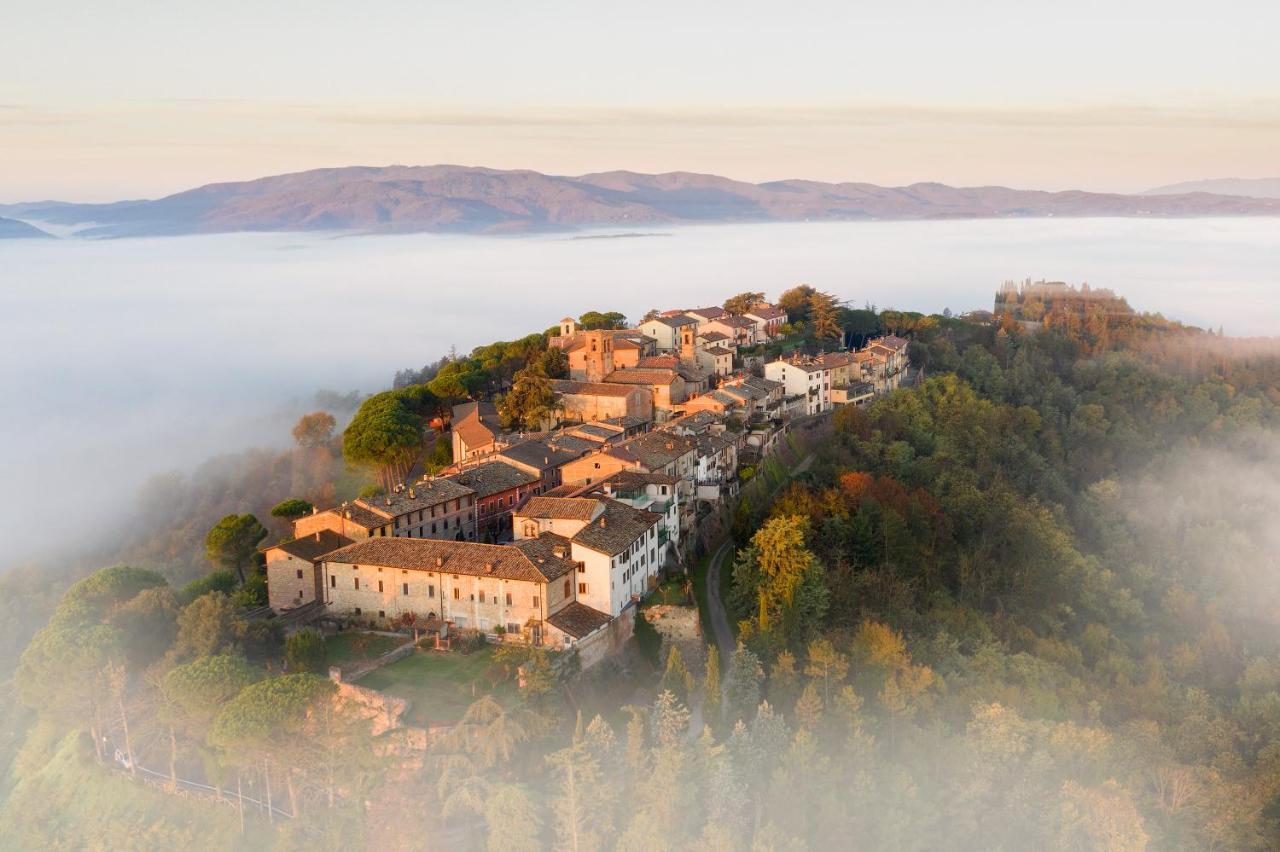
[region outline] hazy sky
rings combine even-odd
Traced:
[[[1280,175],[1280,4],[1253,0],[1048,3],[1026,0],[779,3],[603,2],[350,2],[279,0],[52,0],[11,5],[0,18],[0,202],[50,197],[89,200],[160,195],[200,183],[332,165],[448,162],[571,173],[610,169],[711,171],[751,180],[802,177],[900,184],[920,180],[1127,191],[1197,177]]]

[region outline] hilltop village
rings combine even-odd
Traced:
[[[899,386],[908,370],[907,339],[889,334],[851,346],[838,331],[815,351],[807,351],[787,310],[767,302],[739,300],[735,310],[715,307],[653,311],[632,328],[617,315],[584,315],[592,327],[567,316],[548,334],[546,347],[563,365],[564,378],[535,377],[527,382],[546,397],[529,422],[514,424],[508,400],[522,391],[520,379],[496,400],[482,398],[456,404],[438,441],[449,441],[449,462],[435,473],[417,473],[411,464],[383,492],[320,508],[293,520],[294,539],[264,548],[270,608],[294,623],[317,620],[377,629],[411,624],[446,637],[460,629],[482,633],[497,641],[583,651],[607,635],[630,636],[636,606],[668,576],[686,575],[693,554],[703,552],[721,532],[728,503],[795,427],[823,418],[842,405],[860,406]]]

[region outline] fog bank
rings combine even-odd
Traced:
[[[775,293],[798,282],[814,284],[852,302],[924,311],[986,307],[1001,280],[1030,276],[1116,288],[1137,308],[1243,335],[1271,335],[1280,327],[1280,231],[1273,220],[1116,220],[1112,219],[707,226],[623,239],[581,239],[558,235],[512,238],[418,235],[365,237],[301,234],[247,234],[109,241],[33,241],[0,245],[0,394],[7,417],[0,418],[0,532],[11,545],[0,570],[67,538],[90,539],[132,505],[137,486],[149,475],[252,444],[285,445],[290,421],[318,388],[374,390],[388,385],[396,368],[427,364],[455,345],[459,350],[544,329],[564,315],[594,309],[623,311],[634,320],[650,308],[715,303],[743,289]]]

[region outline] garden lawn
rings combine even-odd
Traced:
[[[376,634],[362,633],[358,631],[346,631],[346,632],[329,635],[325,638],[326,664],[332,666],[340,666],[374,659],[409,641],[409,637],[397,638]]]
[[[475,700],[490,692],[505,705],[516,693],[514,685],[507,680],[494,686],[486,675],[493,661],[493,649],[486,648],[465,655],[458,651],[418,651],[410,656],[372,672],[359,681],[359,685],[409,700],[410,706],[405,719],[411,723],[424,727],[432,723],[456,723]]]

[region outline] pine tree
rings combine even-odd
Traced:
[[[714,646],[708,646],[706,669],[703,684],[703,716],[704,722],[714,733],[719,733],[723,722],[723,694],[720,673],[720,665],[719,652]]]
[[[806,686],[795,706],[795,714],[796,724],[801,728],[812,732],[817,731],[822,720],[824,705],[822,695],[811,680]]]
[[[668,657],[663,677],[660,684],[659,691],[670,691],[680,703],[687,704],[689,693],[692,689],[693,679],[684,663],[678,647],[672,644]]]

